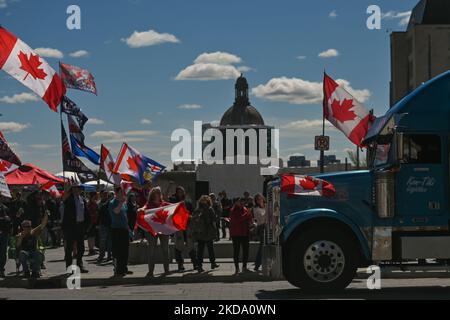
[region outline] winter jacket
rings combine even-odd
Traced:
[[[217,235],[216,224],[216,219],[215,214],[213,209],[209,207],[198,207],[194,212],[192,216],[191,226],[192,230],[193,237],[195,241],[211,241],[215,239]]]
[[[230,237],[246,236],[250,236],[250,227],[253,222],[252,216],[246,207],[241,208],[233,207],[230,214]]]

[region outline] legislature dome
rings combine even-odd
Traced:
[[[232,126],[251,125],[255,125],[259,126],[264,125],[264,121],[261,115],[255,107],[251,106],[249,99],[248,93],[249,89],[248,83],[245,77],[241,73],[241,76],[236,80],[235,89],[235,101],[232,107],[227,110],[222,117],[220,124],[222,126]]]

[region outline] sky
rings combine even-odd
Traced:
[[[280,155],[285,160],[291,155],[301,154],[315,161],[320,156],[313,148],[314,136],[321,133],[322,101],[322,79],[324,70],[335,79],[340,79],[355,96],[377,115],[383,115],[389,107],[390,55],[390,32],[405,30],[410,12],[418,0],[345,0],[216,1],[200,0],[174,0],[160,1],[126,0],[67,1],[63,0],[0,0],[0,24],[33,48],[56,70],[60,61],[90,70],[96,81],[99,96],[69,89],[67,96],[78,104],[90,119],[85,128],[86,145],[98,150],[102,142],[116,153],[124,140],[151,158],[171,167],[170,154],[175,143],[170,138],[174,129],[185,128],[193,132],[194,121],[217,122],[234,101],[234,81],[242,71],[250,85],[250,101],[262,115],[266,123],[280,129]],[[53,172],[61,171],[61,147],[59,115],[50,110],[44,102],[32,95],[31,91],[2,71],[0,78],[0,128],[24,163],[33,163]],[[331,150],[326,154],[335,154],[343,160],[349,147],[355,149],[343,134],[327,126],[327,133],[331,138]],[[375,4],[382,8],[381,30],[369,30],[366,26],[368,6]],[[66,25],[68,5],[77,4],[81,10],[81,30],[69,30]]]

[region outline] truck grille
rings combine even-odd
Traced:
[[[267,189],[267,206],[266,210],[267,214],[267,219],[265,237],[265,244],[279,244],[279,235],[281,228],[280,224],[279,195],[279,188],[272,185]]]

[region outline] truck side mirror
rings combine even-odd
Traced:
[[[404,134],[402,133],[396,133],[395,136],[395,143],[396,159],[398,163],[401,163],[403,161],[404,157]]]

